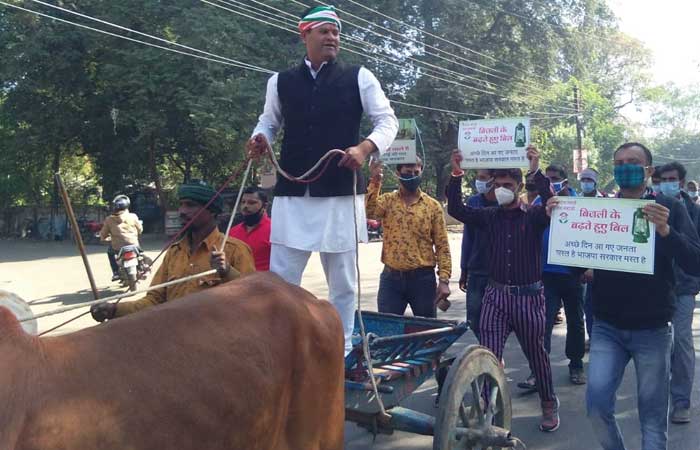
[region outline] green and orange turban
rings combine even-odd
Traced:
[[[333,6],[319,6],[311,9],[299,22],[298,27],[301,32],[308,31],[327,23],[331,23],[336,25],[339,31],[341,30],[341,22]]]

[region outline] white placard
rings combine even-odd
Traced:
[[[512,118],[460,121],[459,127],[458,147],[463,157],[461,167],[465,169],[470,168],[521,168],[530,166],[526,154],[530,139],[530,119],[525,117]]]
[[[396,138],[386,151],[381,154],[381,161],[386,164],[411,164],[416,162],[416,127],[414,119],[399,119],[399,129]]]
[[[547,261],[550,264],[646,274],[654,274],[655,226],[646,219],[642,213],[642,208],[653,200],[571,197],[560,197],[559,205],[552,210]]]

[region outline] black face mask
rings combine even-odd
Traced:
[[[242,216],[244,224],[247,226],[252,226],[256,225],[261,221],[263,214],[263,209],[261,208],[258,212],[248,215],[244,215]]]
[[[410,176],[405,178],[402,176],[398,178],[402,186],[409,192],[416,192],[419,187],[421,183],[421,178],[422,180],[421,175],[416,176]]]

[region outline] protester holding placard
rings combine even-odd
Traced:
[[[671,359],[671,395],[672,405],[671,422],[676,423],[690,423],[690,404],[695,368],[695,352],[693,340],[692,325],[695,306],[695,298],[700,290],[700,278],[686,274],[682,269],[676,267],[675,307],[672,321],[674,330],[673,347]],[[684,166],[677,162],[671,162],[659,168],[661,192],[665,195],[676,198],[684,205],[695,227],[696,233],[700,227],[700,207],[682,190],[685,186],[686,170]]]
[[[549,357],[544,347],[545,319],[545,302],[541,278],[542,272],[541,248],[543,231],[549,223],[549,218],[544,206],[532,206],[525,212],[518,197],[523,185],[523,178],[521,169],[498,169],[494,171],[494,191],[499,206],[479,209],[468,207],[462,201],[461,187],[463,172],[460,167],[462,156],[458,150],[452,155],[452,177],[447,187],[448,213],[456,219],[489,233],[488,260],[489,282],[483,299],[480,323],[480,343],[492,351],[501,360],[508,335],[514,330],[536,378],[536,384],[541,401],[542,417],[540,427],[542,431],[555,431],[559,426],[559,402],[554,392]],[[530,145],[527,150],[531,179],[537,185],[540,196],[545,201],[552,196],[549,181],[539,169],[539,151]]]
[[[421,191],[420,187],[423,165],[419,157],[414,164],[398,164],[396,170],[401,185],[398,192],[380,194],[383,175],[382,162],[374,160],[370,165],[371,177],[366,199],[366,215],[370,218],[382,220],[383,229],[382,260],[385,266],[381,274],[377,300],[379,312],[403,315],[408,304],[415,316],[436,317],[436,305],[445,310],[450,306],[446,298],[450,295],[449,282],[451,274],[451,257],[443,209],[439,202]],[[436,284],[436,264],[438,280]]]
[[[489,234],[482,230],[465,224],[463,234],[461,260],[461,273],[459,283],[460,289],[466,293],[466,317],[470,328],[479,340],[479,323],[482,301],[488,281],[488,271],[487,256]],[[481,208],[498,206],[493,187],[493,169],[480,169],[476,171],[475,187],[477,194],[470,197],[467,201],[467,206],[474,208]]]
[[[653,274],[648,274],[596,269],[593,284],[593,304],[595,319],[591,341],[587,394],[588,417],[603,448],[609,450],[626,448],[614,415],[616,395],[629,360],[634,359],[638,390],[638,405],[642,436],[642,450],[666,449],[667,442],[670,358],[672,338],[673,293],[675,285],[674,263],[691,275],[700,275],[700,241],[697,236],[693,236],[694,228],[683,205],[675,199],[664,195],[654,196],[652,191],[646,188],[646,182],[652,173],[652,154],[643,144],[627,142],[614,152],[614,177],[620,188],[618,198],[656,200],[643,206],[642,211],[645,218],[654,225],[656,234]],[[548,208],[555,207],[561,199],[556,197],[548,201]]]
[[[549,227],[543,232],[542,249],[542,257],[544,262],[542,278],[546,305],[546,328],[544,342],[546,351],[551,354],[551,336],[557,315],[563,303],[566,316],[567,333],[566,337],[565,352],[569,362],[569,377],[572,384],[581,385],[586,383],[586,377],[583,368],[583,357],[585,353],[585,330],[583,316],[583,290],[580,280],[579,273],[574,271],[571,267],[547,263]],[[556,196],[575,197],[577,193],[568,185],[568,173],[562,166],[552,164],[545,169],[545,175],[549,180]],[[533,374],[525,382],[517,384],[519,388],[535,390],[535,380]],[[539,197],[533,204],[542,204]]]

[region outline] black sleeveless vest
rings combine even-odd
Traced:
[[[323,66],[315,80],[303,60],[301,66],[279,73],[277,86],[284,123],[284,133],[279,163],[283,169],[292,175],[299,176],[307,171],[329,150],[337,148],[343,150],[359,143],[360,120],[363,112],[358,85],[359,66],[346,66],[338,62],[330,62]],[[326,170],[320,179],[309,185],[310,195],[316,197],[323,197],[352,195],[352,170],[336,167],[341,156],[334,156],[330,161]],[[274,193],[278,196],[304,196],[307,185],[288,181],[278,174]],[[366,186],[361,171],[358,171],[357,193],[366,193]]]

